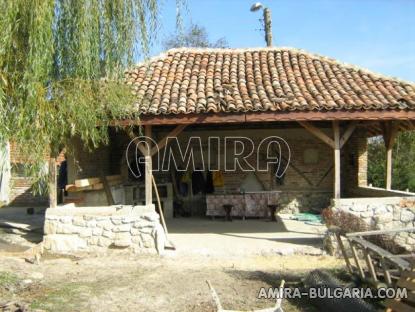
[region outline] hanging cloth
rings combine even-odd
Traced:
[[[212,171],[208,171],[207,173],[206,180],[206,192],[207,194],[211,194],[214,193],[214,187],[213,182]]]
[[[224,179],[223,175],[221,171],[213,171],[212,175],[213,185],[215,187],[224,187]]]

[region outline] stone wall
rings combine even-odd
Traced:
[[[332,208],[342,210],[357,216],[367,224],[369,229],[376,230],[381,230],[399,228],[415,227],[415,197],[384,197],[382,198],[350,198],[333,200]],[[403,247],[409,251],[415,252],[415,232],[410,233],[407,232],[394,235],[393,239],[396,244]]]
[[[72,205],[67,205],[62,207],[47,209],[45,216],[44,233],[44,248],[53,252],[101,251],[111,248],[125,248],[138,253],[147,252],[153,252],[164,249],[164,245],[160,246],[164,241],[161,236],[164,236],[164,231],[159,222],[159,216],[155,211],[154,206],[118,206],[96,207],[75,207]]]
[[[330,202],[332,197],[332,191],[311,191],[303,190],[301,191],[282,191],[280,194],[279,203],[284,207],[281,211],[281,213],[294,213],[314,211],[317,212],[321,212],[321,210],[330,206]]]

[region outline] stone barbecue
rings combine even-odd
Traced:
[[[154,205],[146,206],[129,206],[121,205],[101,207],[75,207],[72,205],[67,205],[62,207],[47,209],[45,216],[44,233],[44,249],[54,252],[95,251],[103,251],[109,248],[125,248],[138,253],[152,253],[156,252],[156,236],[164,233],[163,229],[159,221],[159,215],[155,212]]]

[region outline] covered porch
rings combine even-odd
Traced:
[[[171,51],[127,71],[125,80],[138,100],[129,108],[134,116],[114,121],[109,130],[110,144],[90,153],[83,150],[82,143],[74,141],[72,154],[68,158],[68,184],[74,183],[72,190],[81,191],[81,198],[66,198],[79,206],[92,206],[87,197],[95,190],[93,185],[85,189],[76,185],[76,181],[89,183],[89,178],[97,178],[100,194],[91,199],[95,206],[116,204],[138,206],[164,211],[167,227],[175,217],[213,217],[225,215],[225,205],[231,205],[231,215],[238,218],[270,218],[268,207],[272,199],[282,213],[312,212],[317,214],[333,204],[354,212],[354,201],[342,202],[346,198],[370,198],[375,203],[382,203],[385,197],[395,198],[386,210],[392,215],[402,200],[414,194],[392,190],[392,146],[399,131],[413,130],[415,117],[414,104],[415,91],[412,84],[379,75],[299,50],[282,48],[227,50],[180,49]],[[387,153],[385,189],[371,188],[367,182],[367,140],[375,136],[383,136]],[[257,147],[267,137],[278,137],[282,143],[262,151]],[[220,172],[221,183],[207,187],[208,173]],[[248,146],[261,153],[253,154],[240,149],[232,154],[226,152],[237,145]],[[370,223],[377,212],[365,199],[364,204]],[[237,159],[253,170],[226,168]],[[105,177],[119,175],[117,185],[110,185]],[[259,166],[269,163],[272,158],[279,160],[264,170],[258,170]],[[55,189],[53,169],[51,171],[51,190]],[[169,166],[172,157],[183,161]],[[399,218],[399,222],[413,222],[411,218]],[[276,177],[281,166],[286,169]],[[212,141],[217,143],[213,149],[209,145]],[[51,207],[56,202],[52,193]],[[287,147],[287,152],[283,152],[281,146]],[[201,184],[193,185],[196,178]]]
[[[271,197],[279,206],[279,211],[283,213],[313,212],[317,214],[331,205],[332,199],[368,197],[409,197],[413,193],[370,187],[367,183],[367,166],[368,160],[367,147],[368,137],[382,134],[389,145],[388,156],[398,131],[413,130],[413,124],[407,120],[409,114],[389,114],[381,116],[362,112],[353,114],[354,120],[349,120],[350,114],[330,114],[331,120],[317,120],[327,115],[318,113],[305,113],[292,115],[258,114],[228,114],[224,116],[207,115],[191,118],[187,115],[172,117],[143,118],[139,120],[126,120],[116,122],[118,126],[129,126],[128,130],[110,130],[110,144],[105,148],[88,153],[77,147],[68,158],[68,170],[69,184],[95,176],[119,174],[121,181],[115,186],[110,186],[112,199],[108,202],[108,192],[101,186],[100,195],[90,202],[81,197],[89,193],[98,193],[93,189],[88,189],[84,192],[70,191],[66,201],[82,206],[118,204],[127,205],[154,205],[158,210],[157,192],[167,223],[174,217],[225,217],[224,204],[234,204],[233,215],[239,218],[270,218],[269,206]],[[227,150],[249,138],[255,148],[267,137],[278,137],[286,142],[287,150],[270,154],[267,149],[251,155],[250,151],[235,151],[227,155]],[[223,185],[207,190],[206,178],[213,165],[214,171],[221,171]],[[281,177],[276,177],[276,167],[269,166],[264,170],[256,170],[259,164],[268,162],[268,157],[277,157],[281,166],[287,165]],[[204,184],[195,191],[194,178],[198,171]],[[391,157],[387,157],[387,181],[391,184]],[[183,194],[181,177],[187,174],[186,189]],[[140,166],[141,175],[138,179],[131,171]],[[226,165],[232,164],[237,157],[237,167],[227,171]],[[212,150],[210,138],[217,138],[217,143]],[[253,166],[245,171],[240,162]],[[140,128],[145,136],[137,136]],[[72,195],[81,195],[80,201]]]

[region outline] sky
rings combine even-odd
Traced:
[[[415,82],[415,0],[262,0],[262,4],[271,9],[272,17],[273,45],[278,47],[293,47],[337,59],[342,62],[356,65],[381,74]],[[250,7],[256,0],[187,0],[187,8],[182,10],[184,26],[194,23],[205,27],[212,42],[224,36],[231,48],[264,47],[265,43],[261,24],[262,12],[250,12]],[[151,50],[151,55],[159,55],[162,51],[162,42],[170,34],[174,33],[176,28],[176,0],[163,0],[160,5],[160,28],[157,39]]]

